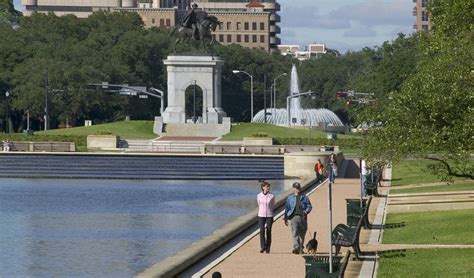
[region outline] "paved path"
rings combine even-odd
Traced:
[[[273,240],[271,254],[263,254],[259,253],[260,248],[258,235],[254,237],[219,264],[210,270],[204,277],[211,277],[213,272],[218,271],[225,277],[305,277],[305,266],[303,257],[300,255],[295,255],[291,253],[292,247],[290,228],[285,226],[281,217],[275,221],[273,228]],[[313,210],[308,217],[308,232],[317,231],[318,235],[317,238],[319,243],[318,252],[328,253],[328,247],[328,187],[326,183],[318,188],[309,196],[313,206]],[[337,179],[335,184],[333,184],[333,227],[340,223],[346,223],[346,198],[359,198],[359,179]]]

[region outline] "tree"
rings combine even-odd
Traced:
[[[474,98],[473,93],[474,83],[472,63],[474,59],[474,49],[473,40],[474,36],[473,21],[474,1],[437,0],[432,2],[430,8],[432,16],[433,30],[429,34],[420,33],[421,44],[420,45],[421,55],[416,65],[416,72],[403,83],[400,91],[390,94],[391,98],[383,101],[384,110],[373,113],[370,121],[380,127],[370,131],[367,138],[364,152],[366,156],[372,159],[398,159],[405,156],[411,156],[433,160],[432,170],[446,178],[455,176],[474,179],[474,167],[470,159],[474,146]]]

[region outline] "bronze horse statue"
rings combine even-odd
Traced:
[[[196,21],[197,34],[198,35],[194,34],[194,30],[180,25],[175,26],[171,28],[170,33],[171,35],[176,37],[174,48],[176,52],[176,47],[178,43],[186,42],[191,41],[200,41],[200,46],[204,46],[206,48],[214,42],[214,37],[213,39],[212,32],[222,23],[214,16],[206,16]]]

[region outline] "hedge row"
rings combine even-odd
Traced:
[[[279,145],[323,145],[338,146],[341,148],[358,148],[362,146],[362,139],[354,138],[335,139],[319,138],[312,138],[310,142],[308,138],[273,138],[274,144]]]
[[[22,134],[0,134],[0,141],[8,140],[13,141],[19,141],[42,142],[74,142],[76,146],[87,146],[87,135],[38,135],[26,136]]]

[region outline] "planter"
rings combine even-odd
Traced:
[[[243,145],[251,145],[266,146],[273,145],[273,139],[269,137],[244,137],[243,140]]]
[[[119,147],[118,146],[119,140],[119,136],[111,135],[88,135],[87,138],[87,148],[90,149],[115,148]]]

